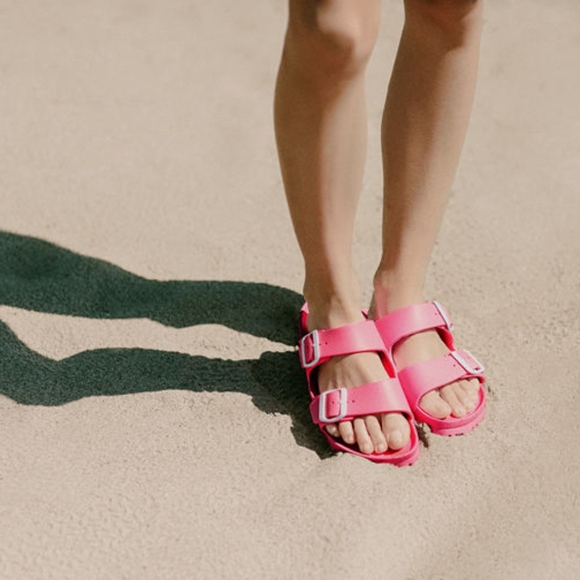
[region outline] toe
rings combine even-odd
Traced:
[[[462,403],[460,395],[463,391],[460,389],[458,384],[455,383],[441,388],[440,391],[440,396],[451,408],[452,415],[456,417],[462,417],[466,415],[468,411]]]
[[[431,391],[423,396],[419,405],[423,411],[436,418],[440,419],[444,419],[452,413],[452,408],[446,401],[441,398],[438,391]]]
[[[340,437],[342,438],[344,442],[350,445],[354,444],[356,442],[356,438],[355,433],[352,422],[346,421],[339,423],[338,429]]]
[[[464,392],[467,396],[466,399],[470,404],[472,410],[476,407],[479,402],[480,394],[480,382],[476,379],[472,379],[470,380],[461,382],[461,387]]]
[[[365,420],[366,428],[368,432],[372,442],[375,453],[384,453],[387,449],[387,441],[381,427],[381,424],[376,416],[368,416]]]
[[[410,427],[408,422],[405,417],[397,413],[391,413],[383,415],[382,426],[387,443],[389,449],[394,450],[398,450],[404,447],[408,443],[410,436]]]
[[[374,445],[370,435],[367,429],[365,420],[361,418],[354,419],[354,430],[356,439],[359,449],[362,453],[369,454],[374,453]]]
[[[478,400],[478,389],[476,389],[475,394],[469,385],[469,381],[462,381],[457,384],[455,389],[455,393],[460,402],[466,410],[467,412],[471,412],[476,408]]]
[[[339,430],[337,426],[333,424],[332,425],[328,425],[326,426],[326,430],[330,436],[331,435],[333,437],[339,437]]]

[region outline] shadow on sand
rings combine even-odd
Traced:
[[[148,318],[175,328],[211,323],[224,325],[234,330],[288,345],[295,345],[297,312],[301,305],[302,297],[291,290],[266,284],[223,281],[155,281],[138,276],[104,261],[80,255],[42,240],[0,231],[0,304],[41,312],[100,319]],[[233,361],[171,352],[133,348],[115,348],[86,351],[60,361],[50,360],[29,348],[0,320],[0,392],[21,404],[51,406],[64,404],[84,397],[126,394],[172,389],[218,392],[238,392],[250,395],[258,408],[267,413],[281,413],[291,416],[293,423],[292,431],[298,443],[324,456],[328,454],[317,429],[310,423],[307,408],[309,399],[304,386],[304,379],[295,354],[290,352],[265,352],[257,359]]]

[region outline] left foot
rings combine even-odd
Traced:
[[[455,382],[433,390],[425,394],[419,401],[419,407],[425,412],[438,419],[444,419],[450,416],[459,418],[464,416],[475,409],[479,401],[480,382],[476,379],[469,379]],[[409,337],[398,342],[393,348],[393,356],[396,367],[399,372],[408,366],[447,355],[450,351],[444,343],[436,330],[429,330]],[[369,313],[369,318],[378,318],[388,314],[389,310],[377,307],[375,294]],[[421,299],[402,302],[396,308],[410,304],[421,303]]]
[[[462,417],[475,409],[478,403],[480,384],[477,379],[471,379],[458,381],[426,393],[419,402],[419,407],[425,412],[438,419],[444,419],[450,416],[457,417]],[[435,330],[431,330],[411,336],[399,342],[394,348],[393,356],[396,366],[399,371],[410,365],[444,356],[450,352]]]

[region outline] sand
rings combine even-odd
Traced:
[[[569,0],[488,1],[479,87],[470,131],[430,273],[427,295],[445,303],[455,318],[458,342],[488,364],[489,405],[485,422],[469,436],[449,439],[427,436],[418,463],[406,469],[377,465],[350,455],[333,455],[307,415],[308,398],[295,353],[295,317],[301,301],[302,265],[285,207],[273,139],[271,100],[286,17],[286,4],[275,0],[256,3],[131,0],[1,2],[0,7],[0,427],[0,576],[3,580],[312,579],[475,580],[576,579],[580,573],[580,390],[580,233],[579,3]],[[384,92],[402,20],[400,1],[384,2],[383,25],[368,77],[370,150],[356,236],[356,260],[366,299],[379,252],[381,183],[378,129]]]

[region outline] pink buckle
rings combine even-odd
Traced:
[[[319,363],[320,359],[319,337],[317,329],[303,336],[299,343],[299,353],[301,365],[305,370],[313,367]],[[310,345],[312,352],[312,358],[309,359],[306,351],[308,338],[310,341]]]

